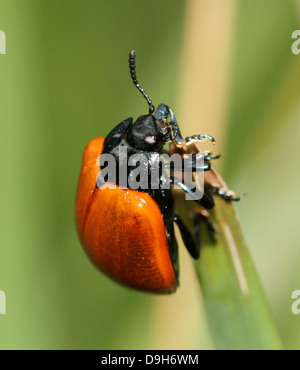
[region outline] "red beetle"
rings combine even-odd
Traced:
[[[134,52],[130,52],[129,57],[131,76],[134,83],[148,101],[150,114],[139,117],[134,123],[131,117],[117,125],[105,139],[101,137],[92,140],[84,150],[76,201],[76,224],[81,241],[92,262],[106,274],[118,282],[139,290],[156,293],[173,293],[178,285],[179,270],[178,265],[178,250],[174,230],[174,221],[178,225],[184,242],[192,257],[198,258],[200,245],[188,230],[179,216],[174,213],[174,201],[172,190],[163,188],[164,174],[160,175],[158,188],[153,189],[135,188],[121,186],[119,172],[113,182],[98,180],[104,171],[103,162],[104,154],[112,155],[118,165],[124,160],[119,150],[125,147],[129,155],[143,154],[150,169],[157,160],[157,155],[164,153],[163,147],[165,143],[170,142],[181,148],[193,141],[208,139],[213,140],[209,135],[198,135],[183,139],[174,115],[170,108],[162,104],[155,110],[148,96],[140,86],[136,78]],[[210,171],[210,156],[205,153],[201,164],[193,157],[184,168],[185,171]],[[194,200],[206,209],[213,208],[214,202],[211,193],[212,189],[206,186],[202,198]],[[167,181],[178,186],[192,197],[193,191],[181,180],[172,176]],[[129,173],[135,170],[125,161]],[[228,199],[232,197],[231,193],[221,194]]]

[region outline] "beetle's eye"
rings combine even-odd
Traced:
[[[155,144],[156,142],[156,140],[154,136],[149,136],[147,137],[146,137],[144,141],[148,144],[151,145]]]

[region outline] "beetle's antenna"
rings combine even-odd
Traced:
[[[149,114],[152,114],[155,110],[155,108],[153,104],[149,97],[144,90],[139,84],[136,75],[135,54],[135,53],[133,50],[129,52],[129,60],[130,74],[134,84],[146,99],[149,105]]]

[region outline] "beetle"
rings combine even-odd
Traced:
[[[142,291],[163,294],[175,292],[179,284],[178,248],[174,230],[174,222],[178,226],[184,243],[191,256],[195,259],[199,258],[200,245],[196,227],[196,237],[192,236],[182,219],[174,211],[174,196],[171,188],[164,188],[160,185],[165,181],[175,185],[192,196],[191,188],[183,181],[172,175],[166,180],[163,173],[159,172],[159,186],[153,189],[135,188],[121,186],[120,170],[117,171],[114,180],[110,184],[114,187],[108,187],[104,180],[98,181],[100,173],[105,171],[101,161],[105,155],[112,155],[119,169],[124,159],[120,152],[120,148],[125,148],[129,155],[143,154],[150,169],[154,164],[158,155],[163,154],[165,143],[173,143],[178,148],[183,148],[195,141],[214,140],[210,135],[196,135],[183,139],[173,111],[166,104],[160,104],[156,110],[149,97],[139,84],[136,75],[135,54],[132,50],[129,54],[130,73],[134,84],[145,98],[149,106],[149,113],[141,116],[135,121],[131,118],[125,119],[112,130],[105,138],[99,137],[92,140],[85,149],[83,156],[79,179],[76,201],[76,221],[78,233],[85,250],[93,263],[108,276],[120,283]],[[214,208],[213,190],[228,200],[233,199],[231,192],[224,192],[204,186],[203,198],[194,200],[205,209]],[[204,153],[200,166],[194,155],[188,162],[185,171],[209,171],[211,167],[210,160],[218,157],[211,157],[209,153]],[[126,158],[125,166],[131,175],[135,167],[129,166]],[[212,231],[214,226],[207,223]]]

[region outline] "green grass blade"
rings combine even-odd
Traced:
[[[209,323],[216,348],[221,349],[280,349],[281,345],[277,332],[268,308],[263,291],[254,266],[244,241],[239,222],[233,204],[225,201],[219,197],[215,197],[216,205],[213,212],[213,216],[218,227],[217,236],[217,243],[214,243],[207,238],[204,242],[200,260],[195,263],[196,270],[203,293]]]
[[[194,263],[201,288],[205,305],[210,332],[216,349],[281,349],[281,343],[271,315],[255,268],[243,238],[239,222],[233,204],[225,201],[216,195],[215,200],[215,206],[211,212],[211,217],[216,228],[216,241],[212,240],[205,229],[204,224],[201,230],[202,247],[200,259]],[[194,206],[192,204],[188,207],[178,200],[177,212],[189,223],[189,228],[192,229],[192,214]]]

